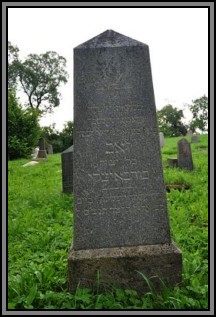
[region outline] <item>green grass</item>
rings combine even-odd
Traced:
[[[61,172],[61,159],[60,154],[49,155],[47,162],[41,162],[33,166],[22,167],[28,160],[9,161],[8,178],[8,309],[15,309],[167,309],[208,309],[208,135],[201,135],[199,143],[191,144],[194,164],[194,170],[190,172],[178,168],[174,169],[167,167],[166,160],[170,157],[176,157],[177,153],[176,143],[179,138],[165,139],[165,146],[162,150],[165,184],[189,184],[191,189],[181,191],[172,189],[167,194],[167,198],[172,238],[183,253],[183,281],[181,286],[170,289],[165,287],[161,294],[155,293],[151,286],[151,281],[143,277],[143,283],[149,284],[149,292],[142,296],[131,290],[112,289],[106,292],[93,291],[78,288],[75,294],[67,293],[67,258],[72,239],[73,227],[73,214],[72,209],[73,195],[62,193]]]

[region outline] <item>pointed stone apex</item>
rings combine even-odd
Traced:
[[[112,47],[135,46],[147,46],[147,45],[143,43],[133,39],[114,31],[110,29],[109,29],[93,38],[74,48],[76,49],[93,48]]]

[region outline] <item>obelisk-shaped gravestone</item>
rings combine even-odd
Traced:
[[[140,271],[149,277],[157,275],[173,284],[181,280],[181,253],[171,242],[166,201],[166,195],[163,174],[152,79],[148,46],[111,30],[108,30],[74,49],[74,177],[73,181],[74,191],[74,234],[73,243],[69,256],[69,287],[71,291],[75,290],[78,282],[81,288],[95,285],[97,271],[100,270],[100,281],[114,283],[118,286],[140,290],[144,287],[143,277],[135,271]]]

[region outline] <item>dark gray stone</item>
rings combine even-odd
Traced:
[[[160,278],[168,286],[177,284],[181,282],[182,268],[182,255],[179,249],[172,243],[171,244],[125,247],[120,247],[99,249],[79,250],[76,251],[72,250],[69,256],[69,264],[73,263],[73,265],[69,265],[69,291],[74,292],[79,284],[79,288],[91,288],[97,290],[99,286],[101,291],[108,286],[116,288],[133,289],[140,293],[143,293],[150,290],[141,273],[148,277],[152,277],[151,282],[155,290],[156,291],[160,291],[163,284],[161,283]],[[98,273],[100,283],[98,284]]]
[[[69,283],[71,291],[78,280],[82,280],[82,286],[88,286],[88,279],[93,280],[97,269],[102,267],[103,275],[108,275],[112,279],[119,275],[119,280],[128,279],[127,286],[129,288],[131,277],[127,268],[127,263],[134,266],[138,257],[140,261],[134,268],[152,274],[156,266],[161,266],[162,257],[160,251],[152,261],[154,269],[149,271],[150,261],[146,261],[149,255],[144,246],[151,246],[153,255],[155,248],[171,244],[169,224],[166,200],[166,191],[164,183],[160,146],[150,62],[149,49],[147,45],[124,36],[111,30],[108,30],[74,49],[74,173],[73,177],[74,197],[74,241],[69,257]],[[176,273],[178,281],[181,275],[167,258],[166,265],[167,275],[172,283],[171,275]],[[121,252],[123,248],[128,249],[132,261],[126,262],[127,252]],[[115,247],[120,250],[115,260]],[[177,248],[170,251],[175,258]],[[103,250],[110,250],[103,258]],[[115,275],[110,275],[116,264]],[[181,260],[178,256],[177,262],[181,267]],[[140,259],[137,252],[136,247],[140,250]],[[96,262],[102,255],[103,261]],[[163,278],[163,269],[159,275]],[[135,247],[130,253],[129,249]]]
[[[40,138],[39,143],[39,150],[46,150],[46,143],[45,138]]]
[[[163,132],[159,132],[160,146],[161,148],[164,147],[164,136]]]
[[[37,155],[37,159],[46,159],[47,157],[47,151],[45,150],[39,150]]]
[[[62,168],[62,182],[63,192],[68,193],[72,193],[73,191],[73,146],[70,146],[69,148],[62,152],[61,156]]]
[[[199,141],[199,137],[197,135],[193,135],[191,138],[191,143],[198,143]]]
[[[178,167],[181,168],[189,170],[193,170],[193,165],[191,149],[190,143],[185,139],[180,139],[182,140],[179,140],[177,145],[178,149]]]
[[[74,161],[74,173],[75,217],[74,222],[75,228],[74,249],[82,249],[164,243],[170,243],[170,235],[160,148],[150,62],[149,49],[147,45],[128,38],[113,31],[109,30],[74,49]]]

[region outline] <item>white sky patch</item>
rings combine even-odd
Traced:
[[[56,128],[61,130],[65,122],[73,119],[73,48],[108,29],[112,29],[117,32],[149,45],[153,80],[156,105],[158,110],[167,104],[171,104],[176,107],[183,110],[186,122],[192,118],[190,112],[185,110],[184,105],[204,95],[208,96],[208,8],[202,8],[23,8],[8,8],[8,39],[13,45],[17,45],[20,50],[19,54],[21,59],[32,53],[40,54],[52,50],[66,58],[67,62],[67,70],[70,76],[67,84],[61,87],[60,91],[62,96],[59,107],[55,109],[53,113],[45,115],[41,120],[41,125],[45,126],[56,122]],[[20,95],[21,101],[28,102],[22,95]]]

